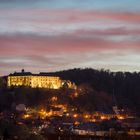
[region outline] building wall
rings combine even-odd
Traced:
[[[76,89],[76,85],[70,81],[62,80],[61,81],[60,77],[48,76],[36,76],[33,75],[29,76],[8,76],[8,78],[7,83],[8,87],[15,86],[25,86],[35,88],[42,88],[57,89],[61,88],[66,83],[68,88],[72,89]]]
[[[8,86],[30,86],[31,80],[31,76],[8,76]]]
[[[60,78],[59,77],[45,76],[8,76],[8,84],[9,88],[11,86],[29,86],[33,88],[39,87],[40,88],[47,88],[54,89],[58,89],[62,86],[62,82]]]
[[[58,89],[61,87],[62,87],[62,82],[60,78],[59,77],[45,76],[32,76],[31,79],[31,87],[36,88],[36,87],[43,88]]]
[[[77,88],[76,84],[68,80],[63,80],[62,83],[63,86],[64,84],[64,87],[67,87],[71,89],[77,89]]]

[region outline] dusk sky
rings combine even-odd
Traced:
[[[26,71],[30,71],[35,73],[42,72],[56,71],[73,68],[83,68],[90,67],[96,69],[104,68],[113,71],[140,71],[140,0],[68,0],[0,0],[0,75],[8,74],[15,71],[20,71],[23,67]]]

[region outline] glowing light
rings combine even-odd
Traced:
[[[84,115],[85,120],[86,119],[90,118],[90,115]]]
[[[78,117],[78,114],[74,114],[73,117],[76,118]]]
[[[32,116],[28,114],[24,114],[26,115],[23,115],[23,119],[27,119],[31,117]]]
[[[56,104],[58,105],[53,105],[54,107],[63,109],[64,112],[67,112],[67,106],[62,104]]]
[[[74,95],[74,97],[78,97],[79,93],[78,95],[78,92],[75,92]]]
[[[18,122],[19,125],[23,125],[23,123],[22,122]]]
[[[47,114],[47,112],[43,109],[42,108],[39,112],[41,118],[44,119],[46,118]]]
[[[107,119],[105,116],[101,116],[101,120],[103,120]]]
[[[95,122],[96,122],[96,119],[93,119],[90,121]]]
[[[125,117],[123,116],[117,116],[118,119],[121,120],[125,119]]]
[[[76,125],[79,125],[81,123],[77,121],[73,123]]]
[[[55,102],[59,99],[55,96],[53,96],[51,99],[52,102]]]
[[[69,114],[68,112],[66,115],[67,117],[71,115]]]

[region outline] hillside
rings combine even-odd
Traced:
[[[135,110],[139,115],[140,109],[140,101],[139,103],[140,97],[140,72],[132,72],[134,73],[126,72],[111,72],[107,70],[101,69],[103,70],[97,70],[89,68],[85,69],[74,69],[57,72],[53,73],[49,73],[49,75],[55,75],[59,76],[63,79],[65,79],[70,80],[74,82],[78,85],[85,84],[89,85],[89,86],[98,92],[102,92],[107,93],[110,97],[115,98],[113,102],[114,102],[123,107],[130,108],[133,110]]]
[[[120,72],[111,72],[107,70],[98,70],[92,69],[86,68],[88,69],[74,69],[56,72],[50,73],[45,73],[48,75],[59,76],[63,79],[68,80],[75,82],[79,89],[82,89],[82,93],[80,90],[80,95],[75,99],[71,99],[71,94],[74,92],[66,90],[68,89],[55,91],[55,94],[60,96],[60,93],[62,93],[61,102],[70,103],[68,104],[73,104],[73,106],[79,106],[79,108],[82,108],[86,110],[92,111],[97,110],[110,111],[113,105],[116,105],[126,109],[128,109],[132,111],[138,115],[140,115],[140,101],[139,103],[140,97],[140,73]],[[36,93],[38,90],[19,88],[19,90],[15,89],[10,89],[5,88],[2,83],[3,83],[1,78],[0,86],[1,90],[0,91],[0,95],[1,101],[6,101],[6,105],[10,98],[11,94],[9,95],[10,92],[15,93],[14,98],[12,102],[19,102],[19,97],[22,103],[26,101],[27,104],[34,103],[31,105],[38,105],[36,100],[38,100],[38,103],[47,100],[47,98],[46,94],[48,95],[53,91],[46,91],[40,90],[37,98],[34,96],[34,92]],[[3,108],[3,105],[0,106]],[[29,96],[28,94],[29,91]],[[22,97],[24,96],[25,98]],[[28,97],[31,96],[30,98]]]

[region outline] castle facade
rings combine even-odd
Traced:
[[[59,89],[65,85],[67,85],[68,88],[75,89],[76,87],[76,85],[70,81],[66,80],[62,80],[60,77],[54,76],[48,76],[47,74],[43,73],[37,74],[33,74],[29,72],[24,72],[24,70],[21,71],[23,72],[18,72],[18,73],[16,72],[12,74],[9,75],[7,81],[8,88],[9,87],[13,86],[15,87],[22,86],[34,88],[42,88],[55,89]]]

